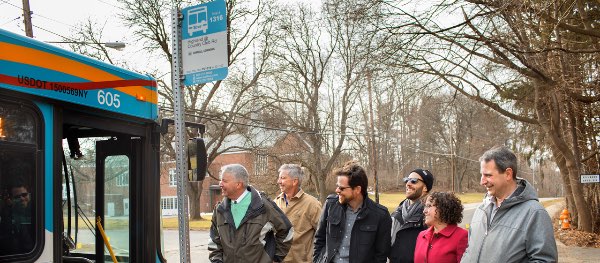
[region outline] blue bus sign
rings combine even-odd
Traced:
[[[185,76],[184,85],[190,85],[210,82],[224,79],[228,73],[228,66],[226,9],[225,0],[217,0],[210,2],[182,9],[183,18],[182,31],[182,63],[183,73]]]

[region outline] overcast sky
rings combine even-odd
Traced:
[[[106,28],[112,29],[104,31],[105,42],[124,41],[127,39],[126,30],[118,24],[118,19],[113,15],[119,12],[116,1],[112,0],[29,0],[32,13],[33,34],[35,39],[42,41],[58,41],[62,40],[62,36],[69,37],[75,25],[84,21],[87,17],[91,17],[102,23],[106,22]],[[22,7],[22,0],[0,0],[0,27],[5,30],[24,35],[24,31]]]

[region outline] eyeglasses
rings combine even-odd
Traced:
[[[343,191],[348,188],[353,188],[350,186],[345,186],[347,187],[336,185],[336,188],[339,189],[341,190],[339,191]]]
[[[411,184],[415,184],[419,181],[425,182],[421,179],[417,178],[413,178],[405,177],[403,180],[405,184],[410,182]]]
[[[30,193],[23,193],[19,194],[12,196],[13,199],[17,199],[24,198],[28,197]]]

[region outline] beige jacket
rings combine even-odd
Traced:
[[[313,240],[319,221],[322,204],[314,197],[300,189],[300,191],[293,197],[288,199],[287,205],[283,193],[276,197],[275,202],[282,211],[283,211],[290,221],[294,229],[292,245],[287,256],[285,258],[283,262],[292,262],[297,263],[312,262],[313,248]]]

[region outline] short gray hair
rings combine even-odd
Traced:
[[[293,178],[298,179],[299,183],[299,185],[301,185],[304,175],[304,174],[303,170],[301,166],[297,164],[283,164],[278,170],[278,172],[287,171],[289,176]]]
[[[513,179],[517,179],[517,166],[518,164],[516,155],[509,149],[504,146],[495,146],[484,153],[479,159],[480,163],[482,161],[488,162],[494,159],[498,171],[502,173],[506,171],[507,168],[511,168],[513,172]]]
[[[219,175],[221,180],[223,179],[222,178],[225,173],[230,174],[238,181],[243,183],[244,187],[249,185],[249,174],[245,167],[240,164],[230,164],[221,167],[220,175]]]

